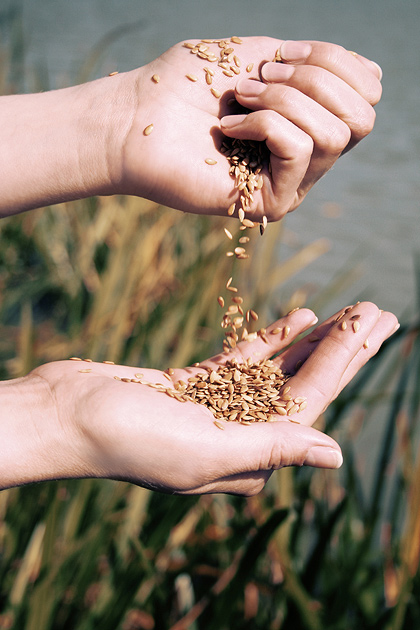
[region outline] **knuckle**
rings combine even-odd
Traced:
[[[326,127],[322,136],[317,139],[317,146],[326,153],[339,156],[348,144],[351,138],[351,131],[348,125],[341,121],[337,121],[337,123]]]
[[[353,120],[351,124],[351,128],[354,136],[358,138],[362,138],[368,135],[372,130],[374,126],[376,118],[376,114],[373,108],[369,106],[367,107],[361,107],[355,114]]]

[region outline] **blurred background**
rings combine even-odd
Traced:
[[[168,497],[123,483],[90,480],[42,484],[0,493],[0,629],[38,630],[247,629],[399,630],[419,627],[420,465],[417,453],[420,394],[420,345],[418,311],[420,302],[419,213],[420,95],[420,5],[416,0],[289,1],[113,0],[0,0],[0,94],[56,88],[145,64],[183,38],[267,35],[284,39],[315,39],[335,42],[375,60],[383,69],[384,96],[378,105],[376,128],[362,143],[337,163],[297,211],[250,243],[252,264],[233,269],[243,297],[254,305],[265,323],[296,306],[310,306],[320,318],[355,300],[369,299],[400,316],[402,328],[320,419],[317,426],[330,432],[343,446],[344,463],[342,471],[280,470],[258,497]],[[208,356],[220,347],[222,335],[216,297],[231,269],[220,234],[226,219],[188,216],[140,199],[119,197],[90,199],[42,209],[0,222],[0,378],[19,377],[38,364],[74,355],[159,368],[188,364]]]

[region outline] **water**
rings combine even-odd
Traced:
[[[27,84],[35,69],[42,69],[46,81],[53,87],[75,81],[79,71],[95,44],[116,26],[130,24],[132,29],[109,44],[95,68],[96,74],[102,75],[114,69],[127,70],[150,61],[176,42],[185,38],[259,34],[290,39],[316,39],[336,42],[375,60],[384,68],[384,96],[377,108],[377,122],[373,133],[354,150],[339,161],[333,170],[315,188],[301,207],[285,220],[290,244],[279,251],[280,262],[303,244],[325,236],[332,242],[330,251],[294,279],[286,289],[291,292],[294,286],[306,285],[313,291],[325,288],[339,270],[357,263],[361,268],[361,278],[331,299],[329,310],[353,299],[369,299],[400,315],[413,304],[415,286],[413,266],[414,253],[419,250],[420,64],[420,2],[412,0],[397,3],[392,0],[261,0],[256,1],[202,0],[71,0],[22,0]],[[0,10],[18,4],[15,0],[0,0]],[[331,207],[339,214],[336,218],[328,217]]]

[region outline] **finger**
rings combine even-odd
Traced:
[[[237,91],[236,98],[241,104],[252,110],[270,110],[275,111],[288,120],[311,137],[314,143],[314,148],[308,169],[298,188],[302,196],[330,169],[349,143],[351,138],[351,131],[349,125],[313,99],[309,97],[301,91],[287,85],[277,84],[266,85],[252,80],[242,79],[237,85]],[[295,69],[274,63],[275,68],[283,69],[287,72]]]
[[[265,142],[270,153],[270,167],[271,173],[263,172],[264,184],[261,191],[264,202],[265,214],[270,209],[269,215],[272,220],[279,220],[292,208],[296,207],[299,202],[296,192],[308,168],[312,156],[314,144],[310,136],[286,119],[274,111],[266,110],[253,112],[244,116],[227,116],[221,119],[221,130],[226,136],[242,139]]]
[[[286,362],[293,361],[300,355],[303,363],[296,374],[288,383],[291,387],[290,395],[297,396],[303,392],[308,401],[307,409],[300,414],[299,421],[312,423],[314,417],[320,414],[329,403],[339,392],[355,373],[374,353],[383,336],[389,334],[396,321],[390,313],[384,320],[384,325],[379,327],[377,332],[373,332],[381,316],[381,311],[373,304],[366,302],[349,309],[340,316],[323,324],[299,344],[300,348],[293,348],[285,360]],[[374,342],[371,347],[365,347],[365,343],[369,336],[373,337]],[[295,369],[289,365],[282,368],[286,370]],[[308,348],[311,343],[313,348]],[[361,350],[366,350],[364,355]]]
[[[375,120],[375,113],[372,103],[342,79],[321,67],[302,65],[304,66],[289,66],[271,63],[264,66],[262,70],[263,79],[272,83],[287,83],[288,86],[296,89],[315,101],[345,123],[351,131],[354,141],[359,141],[372,130]]]
[[[221,474],[217,479],[205,483],[193,492],[220,492],[245,495],[253,495],[261,491],[273,471],[288,466],[310,466],[322,468],[339,468],[343,462],[340,447],[332,438],[312,428],[286,422],[275,422],[273,423],[256,423],[247,427],[231,423],[225,423],[225,430],[219,433],[217,450],[218,454],[217,469]]]
[[[286,41],[279,46],[279,53],[283,64],[302,64],[322,68],[341,79],[356,91],[372,105],[376,104],[380,99],[382,90],[380,82],[382,71],[376,63],[347,50],[341,46],[325,42],[311,41],[294,42]]]
[[[206,361],[201,362],[200,366],[211,366],[223,364],[227,361],[234,359],[241,363],[247,360],[258,361],[268,358],[276,354],[286,347],[300,334],[312,326],[318,321],[314,313],[308,309],[298,309],[289,313],[289,314],[265,328],[260,329],[258,333],[250,337],[250,341],[245,340],[237,343],[236,347],[228,353],[221,353]]]

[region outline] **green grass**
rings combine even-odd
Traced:
[[[306,469],[284,469],[274,474],[263,493],[250,499],[224,496],[180,497],[163,495],[121,482],[90,480],[53,482],[0,492],[0,629],[39,630],[138,630],[142,629],[251,630],[411,630],[420,626],[420,587],[418,571],[420,548],[420,460],[417,454],[420,388],[420,344],[419,321],[406,322],[318,422],[343,445],[344,463],[341,472]],[[0,221],[0,369],[2,378],[18,377],[40,363],[74,355],[159,368],[189,364],[219,350],[222,336],[217,295],[231,273],[231,260],[226,258],[223,234],[225,219],[188,216],[143,200],[115,196],[65,204]],[[262,239],[255,235],[250,245],[251,258],[232,270],[245,301],[253,304],[264,322],[308,301],[304,290],[294,293],[298,303],[287,300],[281,286],[328,248],[326,241],[314,242],[280,266],[278,249],[282,247],[283,227],[271,224]],[[4,53],[2,92],[11,90],[12,60]],[[323,290],[324,307],[329,291]]]

